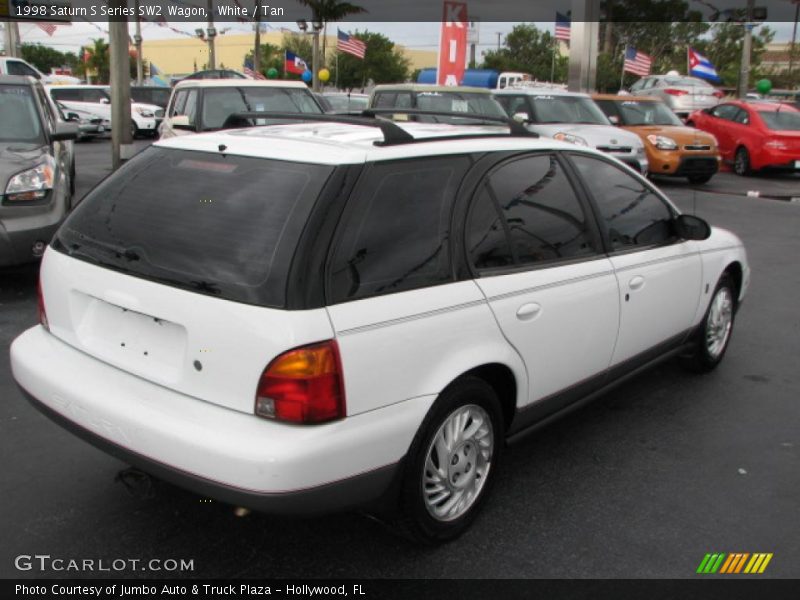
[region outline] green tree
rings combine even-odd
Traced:
[[[103,38],[97,38],[92,40],[91,45],[81,49],[80,53],[83,57],[85,51],[86,55],[86,59],[79,70],[81,75],[85,75],[90,72],[93,73],[93,79],[94,83],[108,83],[110,79],[110,60],[108,43]]]
[[[409,77],[409,61],[390,39],[380,33],[362,32],[356,31],[352,36],[366,44],[365,58],[361,59],[346,53],[339,53],[338,58],[332,66],[332,79],[338,83],[339,88],[345,89],[364,88],[371,81],[376,84],[404,81]]]
[[[39,44],[23,43],[21,47],[22,58],[35,66],[44,73],[49,73],[51,69],[66,66],[75,69],[78,63],[78,57],[74,53],[68,52],[64,53],[50,47]]]
[[[302,4],[310,8],[312,12],[312,21],[322,22],[323,26],[322,51],[322,65],[326,62],[327,23],[332,22],[342,21],[346,16],[368,12],[362,7],[348,2],[337,0],[297,0]]]
[[[547,81],[551,79],[551,72],[553,65],[553,54],[555,50],[555,40],[553,35],[548,32],[541,31],[533,24],[521,24],[515,26],[504,40],[504,46],[499,50],[492,50],[485,53],[482,67],[502,71],[521,71],[532,75],[535,79]],[[566,81],[568,62],[568,57],[556,53],[554,81]]]
[[[282,73],[284,61],[284,50],[280,47],[268,43],[260,45],[259,71],[266,76],[267,72],[270,68],[274,68]],[[245,58],[245,62],[252,62],[254,57],[254,51],[250,50]]]

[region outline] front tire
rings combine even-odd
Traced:
[[[736,308],[736,286],[731,276],[726,272],[720,279],[715,289],[696,339],[694,351],[690,356],[684,358],[684,365],[695,372],[708,372],[716,368],[721,361],[728,347],[733,330]]]
[[[734,159],[734,171],[737,175],[744,176],[750,175],[752,172],[749,153],[745,147],[741,146],[736,151]]]
[[[132,141],[136,139],[139,133],[139,130],[135,122],[136,121],[131,121],[131,137]]]
[[[489,384],[476,377],[466,376],[451,384],[440,396],[424,421],[412,443],[405,466],[400,494],[400,518],[396,523],[400,532],[416,541],[428,544],[437,544],[452,540],[461,535],[474,521],[492,486],[502,453],[504,438],[503,416],[497,394]]]

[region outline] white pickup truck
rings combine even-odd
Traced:
[[[14,57],[0,56],[0,74],[9,75],[16,75],[31,76],[45,84],[53,85],[66,84],[78,84],[82,82],[79,78],[67,75],[45,74],[23,59]]]

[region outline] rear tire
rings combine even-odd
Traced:
[[[136,139],[139,133],[139,130],[135,122],[136,121],[131,121],[131,136],[132,140]]]
[[[713,176],[713,174],[709,174],[707,175],[693,175],[687,177],[688,181],[693,184],[704,184],[708,182]]]
[[[732,278],[728,273],[724,273],[717,284],[699,330],[696,335],[695,346],[692,354],[682,358],[685,367],[693,371],[701,373],[708,372],[716,368],[721,361],[728,347],[733,330],[736,310],[736,286]]]
[[[736,150],[734,161],[734,172],[738,175],[745,176],[752,174],[749,152],[745,147],[741,146]]]
[[[394,524],[398,532],[415,541],[432,545],[450,541],[463,534],[477,516],[491,489],[501,458],[504,441],[503,415],[497,395],[492,387],[479,377],[466,376],[456,381],[443,391],[427,415],[413,441],[404,466],[399,499],[399,517]]]

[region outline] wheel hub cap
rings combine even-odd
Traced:
[[[468,405],[459,408],[448,416],[434,436],[427,453],[423,473],[423,498],[429,514],[439,521],[449,521],[459,518],[475,503],[485,484],[491,464],[494,440],[490,418],[484,409],[476,405]]]
[[[731,332],[733,315],[733,301],[731,293],[728,288],[723,287],[717,293],[713,299],[710,307],[706,325],[706,345],[709,355],[715,359],[721,354],[725,347]]]

